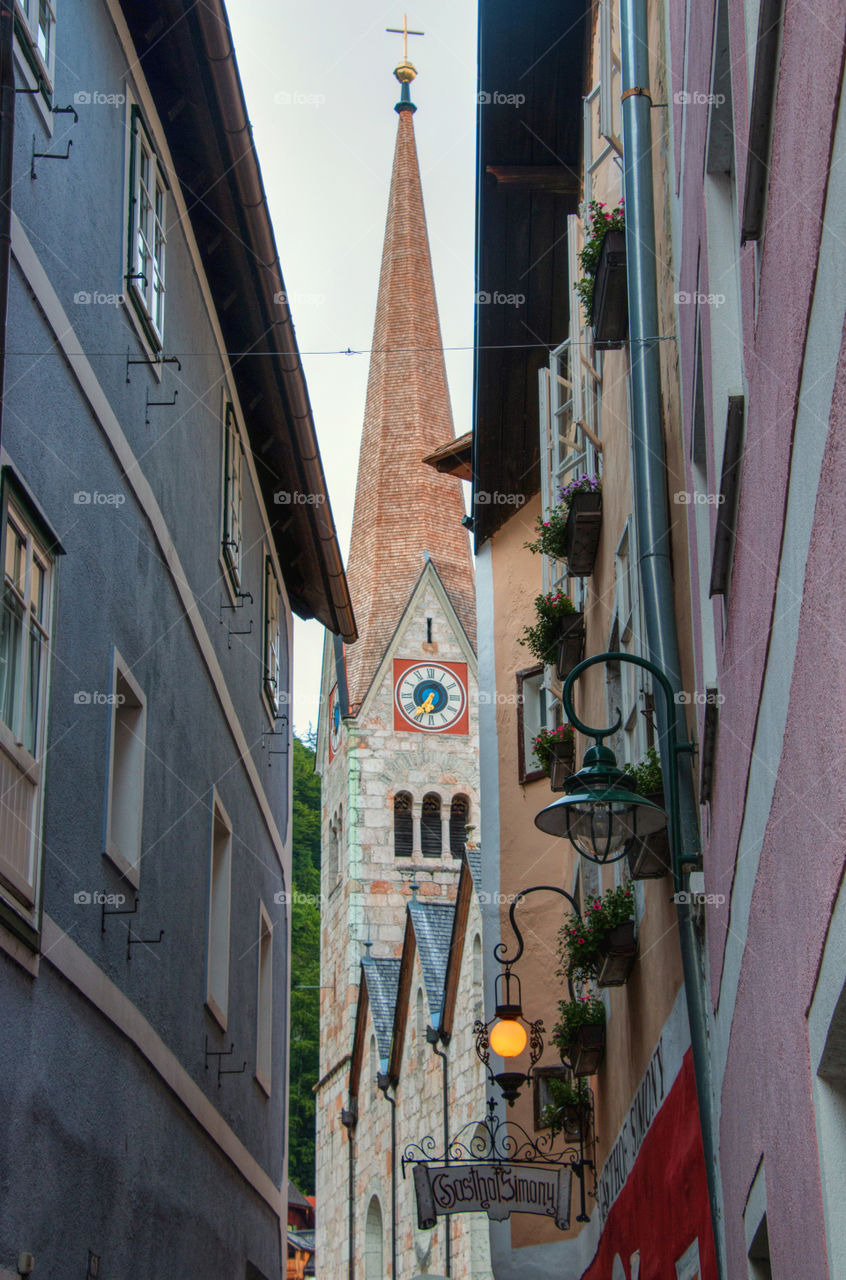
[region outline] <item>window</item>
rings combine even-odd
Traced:
[[[161,350],[163,336],[165,289],[165,253],[166,249],[165,218],[167,183],[153,146],[152,141],[137,107],[133,106],[131,112],[130,192],[127,282],[128,292],[153,347]]]
[[[483,968],[482,945],[480,934],[476,933],[473,940],[472,955],[472,976],[474,1007],[474,1019],[483,1020]]]
[[[376,1099],[377,1089],[377,1077],[379,1070],[379,1062],[377,1054],[377,1047],[375,1037],[371,1034],[369,1050],[369,1084],[370,1086],[369,1095],[371,1103]]]
[[[23,35],[25,43],[22,47],[28,61],[38,80],[43,83],[46,78],[48,88],[52,86],[55,60],[54,52],[56,19],[55,14],[55,7],[50,0],[17,0],[16,7],[19,20],[18,31]]]
[[[425,1047],[426,1017],[424,995],[422,988],[418,987],[416,998],[416,1035],[418,1052],[422,1059],[424,1055]]]
[[[749,120],[746,176],[741,224],[741,247],[749,241],[760,241],[763,236],[766,211],[772,132],[778,81],[784,0],[761,0],[759,14]],[[760,257],[756,255],[756,286],[759,277]]]
[[[454,797],[451,804],[449,830],[450,851],[453,857],[460,858],[464,856],[465,850],[466,833],[465,829],[469,819],[469,802],[466,796],[460,795]]]
[[[145,758],[146,698],[119,655],[115,653],[112,693],[105,852],[136,887],[139,883]]]
[[[325,891],[330,892],[334,888],[339,878],[340,862],[340,854],[342,831],[342,810],[337,810],[329,824],[327,840],[327,855],[325,867]]]
[[[240,590],[242,579],[243,516],[242,475],[243,453],[232,404],[227,402],[224,413],[224,476],[222,542],[222,556],[229,580],[236,592]]]
[[[264,594],[263,684],[265,694],[274,717],[278,718],[282,701],[281,638],[281,596],[278,582],[271,558],[265,555]]]
[[[46,542],[26,515],[23,505],[10,495],[6,500],[3,522],[3,595],[0,613],[0,848],[0,883],[11,891],[15,903],[28,910],[35,907],[42,797],[40,760],[43,753],[47,709],[54,563]]]
[[[257,1004],[256,1058],[255,1078],[269,1097],[271,1089],[272,1065],[272,1034],[273,1026],[272,993],[272,926],[264,905],[259,903],[259,914],[258,977]]]
[[[522,784],[542,778],[544,774],[534,753],[533,746],[534,740],[547,723],[546,692],[544,686],[544,667],[540,665],[517,673],[518,780]]]
[[[394,797],[394,853],[396,857],[411,857],[413,852],[413,832],[412,799],[409,793],[401,792]]]
[[[442,852],[442,839],[441,806],[440,798],[434,794],[429,794],[424,797],[422,805],[421,824],[421,841],[423,857],[440,857]]]
[[[375,1195],[371,1198],[367,1211],[365,1229],[365,1280],[384,1280],[383,1255],[383,1231],[381,1207],[378,1199]]]
[[[207,981],[206,1004],[222,1028],[226,1028],[228,1007],[230,931],[231,865],[232,827],[220,802],[215,795],[213,805],[207,959]]]

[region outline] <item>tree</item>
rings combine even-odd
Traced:
[[[289,1177],[307,1194],[314,1194],[315,1172],[315,1102],[313,1088],[317,1082],[319,1069],[320,887],[321,780],[314,772],[315,750],[294,735],[292,763],[293,787],[292,825],[291,991],[291,1030],[289,1108]]]

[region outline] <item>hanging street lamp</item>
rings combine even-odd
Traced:
[[[538,885],[520,891],[509,906],[509,920],[518,942],[515,956],[509,957],[504,943],[500,942],[494,947],[494,958],[503,966],[495,981],[495,1016],[486,1022],[476,1021],[473,1028],[477,1054],[486,1067],[490,1080],[497,1084],[509,1106],[513,1106],[523,1087],[532,1081],[534,1069],[544,1052],[544,1026],[542,1018],[531,1022],[523,1014],[520,978],[512,972],[512,966],[523,956],[524,940],[515,918],[515,909],[528,894],[540,891],[552,892],[564,897],[578,916],[578,905],[572,896],[558,886]],[[528,1045],[530,1062],[528,1071],[507,1070],[496,1074],[490,1065],[490,1051],[494,1052],[510,1064],[525,1052]]]
[[[563,685],[562,700],[567,721],[596,743],[585,752],[582,769],[565,781],[565,794],[537,814],[534,825],[548,834],[569,839],[583,857],[599,864],[612,863],[626,856],[632,846],[668,826],[673,869],[678,889],[683,871],[698,864],[697,853],[683,855],[679,803],[679,756],[693,751],[693,743],[684,739],[685,728],[672,685],[663,670],[646,659],[622,652],[609,652],[589,657],[573,669]],[[665,696],[666,728],[661,746],[665,762],[667,810],[637,793],[629,776],[618,768],[614,753],[602,740],[618,732],[622,723],[619,711],[615,725],[602,729],[589,726],[576,716],[572,696],[574,682],[593,664],[626,662],[649,670]]]

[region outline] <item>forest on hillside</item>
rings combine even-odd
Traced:
[[[315,1194],[315,1096],[313,1092],[319,1071],[320,882],[321,780],[314,772],[314,742],[293,737],[292,877],[291,942],[291,1016],[289,1110],[289,1176],[305,1195]]]

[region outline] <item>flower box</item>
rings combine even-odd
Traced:
[[[549,771],[551,791],[564,791],[565,780],[573,774],[575,762],[575,743],[572,736],[557,743],[551,744],[550,749]]]
[[[589,576],[594,569],[601,530],[602,512],[602,498],[600,492],[581,491],[572,494],[564,532],[565,554],[568,570],[571,576]]]
[[[596,1073],[604,1057],[606,1034],[605,1024],[585,1024],[575,1029],[573,1040],[569,1046],[573,1075],[577,1077],[588,1076]]]
[[[628,335],[628,307],[625,233],[620,230],[609,230],[605,235],[601,248],[593,284],[592,321],[595,346],[604,349],[619,348]]]
[[[669,874],[671,867],[670,843],[668,829],[664,828],[639,840],[633,842],[627,852],[627,859],[631,878],[637,880],[661,878]],[[664,796],[663,791],[649,793],[644,797],[664,809]]]
[[[560,637],[558,643],[556,666],[557,677],[561,681],[565,680],[572,670],[583,659],[585,648],[585,621],[583,612],[575,612],[562,619]]]
[[[616,926],[607,933],[601,944],[603,958],[597,979],[597,985],[602,988],[623,985],[627,982],[638,954],[638,945],[635,929],[635,923],[632,919]]]

